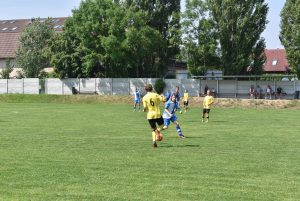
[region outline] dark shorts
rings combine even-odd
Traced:
[[[210,111],[210,109],[203,109],[203,113],[209,113]]]
[[[188,106],[188,101],[184,101],[184,106]]]
[[[148,119],[150,126],[154,131],[157,127],[156,124],[160,126],[163,125],[164,125],[164,121],[162,117],[155,119]]]

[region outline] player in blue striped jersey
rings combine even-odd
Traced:
[[[177,133],[178,133],[179,137],[184,138],[184,136],[182,132],[176,116],[175,113],[178,109],[180,110],[178,102],[176,100],[176,96],[174,93],[166,103],[165,105],[165,109],[163,114],[164,122],[164,129],[167,129],[170,124],[170,122],[173,122],[175,124]]]
[[[134,113],[136,110],[136,106],[138,103],[138,107],[140,113],[140,107],[141,97],[140,92],[136,86],[136,88],[134,94]]]

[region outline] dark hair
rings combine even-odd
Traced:
[[[153,88],[151,84],[147,84],[145,87],[145,91],[150,92],[154,89]]]

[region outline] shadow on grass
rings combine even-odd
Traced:
[[[190,148],[195,147],[200,147],[200,145],[160,145],[159,148],[163,148],[178,147],[192,147]]]

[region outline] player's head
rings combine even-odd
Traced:
[[[135,91],[138,91],[138,88],[136,86]]]
[[[179,86],[176,86],[175,91],[178,92],[179,90]]]
[[[171,99],[172,102],[176,102],[176,95],[174,94],[172,94]]]
[[[188,91],[189,90],[185,89],[185,93],[188,93]]]
[[[145,91],[148,92],[152,92],[153,90],[153,88],[151,84],[147,84],[145,87]]]
[[[211,91],[209,90],[207,90],[207,95],[211,95]]]

